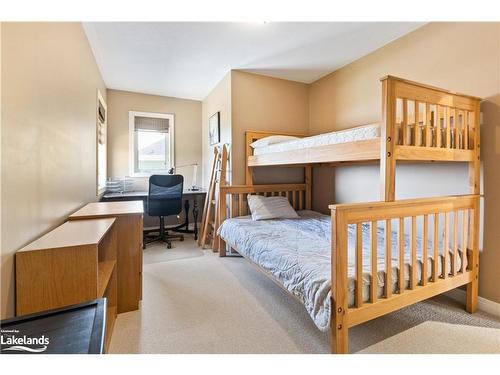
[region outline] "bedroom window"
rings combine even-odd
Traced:
[[[137,112],[129,111],[130,149],[130,176],[148,176],[152,174],[162,174],[167,173],[170,168],[174,167],[174,114],[168,114]]]

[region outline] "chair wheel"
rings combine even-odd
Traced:
[[[167,243],[167,249],[171,249],[172,248],[172,244],[171,243]]]
[[[184,237],[180,237],[180,240],[181,242],[184,241]]]

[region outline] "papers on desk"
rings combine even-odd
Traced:
[[[106,192],[113,193],[121,193],[133,191],[134,186],[134,182],[133,179],[124,177],[125,178],[112,178],[107,181],[106,182]]]

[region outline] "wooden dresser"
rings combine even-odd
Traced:
[[[63,307],[103,297],[107,299],[105,347],[108,348],[117,312],[117,232],[114,218],[99,219],[67,222],[58,227],[16,252],[16,315],[24,315]]]
[[[118,314],[139,309],[139,303],[142,298],[142,246],[143,214],[144,210],[142,201],[125,201],[121,202],[104,202],[90,203],[68,217],[70,221],[101,218],[116,218],[115,224],[117,233],[117,272],[118,306]]]

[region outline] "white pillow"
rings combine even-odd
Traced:
[[[247,198],[253,221],[280,218],[299,218],[299,216],[290,204],[289,200],[285,197],[280,196],[270,197],[266,197],[258,195],[248,195]]]
[[[300,139],[299,137],[283,135],[277,135],[273,136],[270,136],[262,138],[250,144],[251,148],[260,148],[268,146],[272,144],[280,143],[289,141],[294,140]]]

